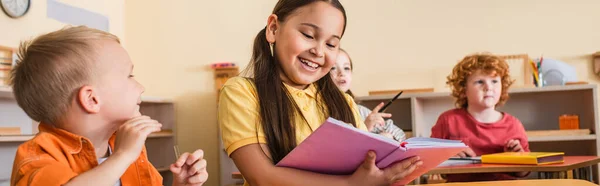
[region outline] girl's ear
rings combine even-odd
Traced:
[[[273,14],[271,14],[268,18],[268,20],[266,28],[266,38],[269,43],[275,43],[276,38],[275,36],[279,27],[279,24],[277,15]]]

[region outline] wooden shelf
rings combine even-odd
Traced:
[[[35,136],[33,135],[2,135],[4,136],[0,136],[0,142],[24,142],[28,140],[33,138]]]
[[[593,84],[578,84],[576,85],[550,86],[542,87],[513,88],[509,90],[509,94],[522,93],[550,92],[557,91],[561,91],[584,90],[591,90],[597,86]],[[406,99],[414,97],[420,99],[425,99],[448,98],[453,98],[450,96],[450,92],[430,92],[426,93],[407,93],[402,95],[397,99]],[[373,96],[364,96],[355,98],[357,101],[380,100],[388,100],[394,97],[396,95],[377,95]]]
[[[3,135],[1,136],[0,137],[0,142],[24,142],[33,138],[35,136],[33,135]],[[173,137],[174,135],[172,131],[170,130],[163,130],[163,131],[152,133],[147,137],[150,138],[158,138]]]
[[[571,130],[534,130],[526,131],[528,137],[536,137],[555,136],[581,136],[590,135],[591,131],[588,129],[575,129]]]
[[[596,140],[596,136],[595,134],[592,134],[588,135],[578,135],[554,136],[538,136],[528,137],[529,142],[543,142],[562,141],[587,141]]]
[[[173,137],[174,135],[172,131],[173,130],[161,130],[163,131],[151,133],[148,137],[149,138],[158,138]]]
[[[589,134],[592,132],[588,129],[577,129],[575,130],[542,130],[526,131],[530,143],[531,142],[538,142],[561,141],[579,141],[592,140],[596,140],[596,134]]]

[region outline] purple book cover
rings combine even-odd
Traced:
[[[405,178],[395,183],[395,185],[403,185],[408,183],[456,154],[467,147],[459,141],[435,139],[431,138],[411,138],[405,141],[407,144],[402,148],[400,143],[392,139],[355,128],[351,125],[332,118],[328,118],[325,123],[318,128],[308,137],[279,162],[276,166],[292,168],[325,174],[340,175],[350,175],[361,165],[365,158],[368,151],[373,150],[377,154],[376,161],[376,165],[380,168],[385,168],[394,163],[416,155],[420,156],[423,165]]]

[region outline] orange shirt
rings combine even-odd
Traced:
[[[89,139],[52,126],[44,123],[40,123],[39,128],[39,133],[32,139],[22,144],[18,147],[13,167],[11,179],[11,186],[40,185],[60,185],[64,184],[74,177],[97,166],[98,163],[94,148]],[[137,185],[143,186],[150,185],[162,185],[162,177],[154,167],[148,160],[145,147],[136,161],[129,166],[120,179],[122,186]],[[109,139],[109,144],[114,150],[115,135]]]

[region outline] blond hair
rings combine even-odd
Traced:
[[[498,76],[501,78],[502,88],[501,96],[496,106],[501,106],[509,99],[508,90],[514,81],[510,78],[509,67],[505,60],[495,55],[488,53],[482,53],[480,54],[475,54],[464,57],[453,69],[452,74],[447,77],[447,85],[449,85],[452,91],[452,95],[455,99],[455,106],[459,108],[468,108],[468,101],[466,95],[466,82],[469,76],[479,70],[486,74],[494,76]]]
[[[83,26],[69,27],[71,26],[56,31],[41,35],[31,40],[23,42],[19,47],[17,64],[12,71],[11,82],[16,100],[18,104],[26,113],[30,117],[34,120],[49,123],[53,123],[65,115],[74,97],[82,86],[89,83],[93,80],[94,59],[98,54],[94,52],[95,46],[94,41],[106,40],[120,42],[115,35],[95,29]]]

